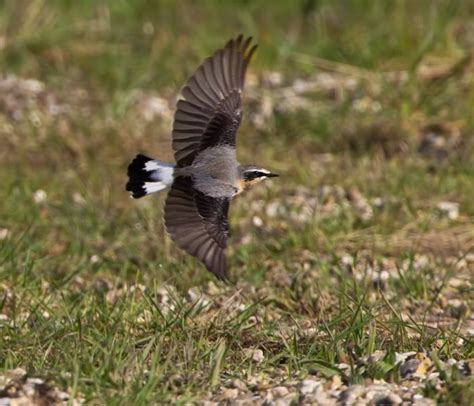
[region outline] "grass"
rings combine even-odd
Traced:
[[[414,2],[330,1],[272,2],[236,2],[106,1],[4,1],[0,2],[0,65],[3,72],[41,81],[45,87],[35,97],[18,86],[0,96],[0,228],[6,236],[0,242],[0,342],[0,369],[25,368],[31,376],[40,376],[92,403],[142,404],[198,400],[238,379],[247,382],[340,376],[345,383],[362,383],[369,378],[400,382],[396,353],[411,351],[427,353],[435,360],[474,358],[473,340],[464,329],[473,311],[472,264],[474,205],[472,47],[472,5],[462,1]],[[197,262],[179,252],[167,238],[160,219],[163,197],[131,201],[124,191],[126,165],[137,151],[170,160],[169,123],[166,118],[143,119],[140,101],[156,94],[171,100],[191,71],[204,57],[238,32],[253,33],[261,45],[250,74],[261,75],[268,70],[280,71],[288,82],[327,70],[339,81],[354,79],[357,87],[334,94],[316,91],[309,97],[318,114],[305,111],[277,111],[261,127],[253,125],[250,112],[267,91],[277,105],[285,99],[278,92],[256,86],[246,102],[247,117],[239,136],[240,160],[254,159],[284,176],[235,201],[232,208],[233,246],[230,258],[233,284],[220,286]],[[472,380],[438,369],[447,376],[443,389],[426,386],[423,393],[442,402],[460,402],[460,392],[472,395]],[[445,155],[419,153],[420,142],[432,122],[448,126],[441,135],[449,140],[459,132],[461,143],[446,144]],[[366,202],[381,197],[384,207],[365,220],[355,207],[359,199],[346,197],[354,187]],[[435,208],[440,201],[458,202],[460,215],[452,220]],[[448,73],[434,78],[424,75],[422,67],[449,65]],[[353,108],[357,99],[380,103],[380,110]],[[381,349],[386,354],[372,365],[365,358]],[[389,74],[407,75],[400,85]],[[254,356],[256,349],[263,351],[263,361]],[[331,186],[323,197],[320,186]],[[377,277],[385,269],[389,278]]]

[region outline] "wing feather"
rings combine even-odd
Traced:
[[[205,60],[188,80],[182,91],[183,99],[178,101],[174,120],[172,136],[176,162],[179,167],[190,165],[198,153],[204,149],[218,145],[226,145],[235,146],[236,133],[241,121],[241,93],[243,89],[245,74],[249,62],[255,50],[255,46],[249,49],[252,37],[244,39],[242,35],[238,37],[229,41],[223,49],[218,50],[210,57]]]
[[[221,279],[227,279],[227,268],[225,256],[225,251],[229,234],[228,215],[229,199],[208,197],[196,190],[193,186],[191,178],[177,177],[173,184],[166,200],[164,217],[167,230],[171,237],[180,248],[204,263],[207,269]]]

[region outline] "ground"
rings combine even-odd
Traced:
[[[0,404],[58,403],[125,404],[193,403],[256,404],[468,404],[474,403],[474,136],[474,8],[468,1],[328,1],[270,2],[68,1],[0,1],[0,211]],[[180,252],[165,234],[162,221],[163,195],[134,201],[124,191],[127,164],[137,152],[171,161],[170,132],[173,111],[182,83],[203,58],[241,31],[253,35],[260,46],[247,76],[243,123],[238,140],[240,161],[257,163],[282,175],[239,198],[231,206],[230,284],[219,283],[202,265]]]

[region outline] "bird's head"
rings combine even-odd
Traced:
[[[280,175],[273,173],[268,170],[264,168],[253,165],[246,165],[239,168],[239,183],[238,190],[239,188],[239,193],[250,188],[263,180],[272,177],[276,177]]]

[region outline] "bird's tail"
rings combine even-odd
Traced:
[[[175,165],[158,161],[140,154],[138,154],[128,167],[128,175],[129,179],[126,185],[126,190],[131,192],[132,198],[139,198],[152,193],[160,191],[171,185],[173,183],[174,175],[173,177]]]

